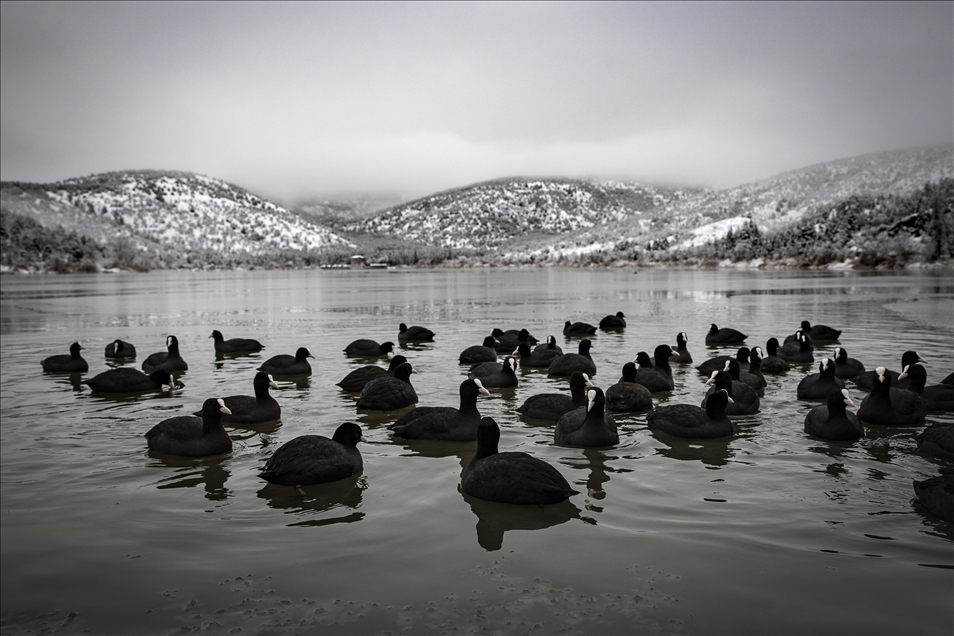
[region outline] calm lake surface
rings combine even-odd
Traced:
[[[629,328],[594,336],[595,383],[605,389],[617,381],[623,364],[686,331],[695,363],[736,349],[706,349],[703,337],[710,323],[741,329],[751,347],[794,332],[803,319],[844,329],[840,344],[870,369],[881,364],[897,371],[903,350],[917,349],[934,384],[954,370],[954,274],[898,273],[531,269],[472,270],[165,272],[142,274],[3,277],[0,372],[2,475],[2,633],[490,633],[926,633],[954,634],[954,526],[910,505],[913,480],[935,475],[943,462],[919,455],[914,438],[921,428],[869,428],[867,439],[849,443],[814,440],[801,430],[811,403],[795,400],[795,386],[813,368],[795,366],[787,376],[772,376],[759,414],[734,419],[736,434],[724,440],[684,441],[649,431],[645,415],[619,415],[621,444],[605,451],[559,447],[552,444],[552,426],[521,418],[514,410],[531,394],[567,390],[567,384],[536,370],[518,370],[520,385],[479,398],[478,407],[502,426],[500,450],[524,450],[555,465],[581,493],[560,506],[524,508],[465,499],[458,490],[460,475],[477,444],[398,441],[385,427],[400,414],[355,411],[356,398],[334,385],[363,362],[344,357],[344,345],[357,338],[397,341],[398,323],[426,325],[437,333],[435,342],[402,349],[418,372],[411,378],[423,405],[456,405],[465,370],[457,355],[496,328],[522,328],[575,352],[578,342],[561,336],[565,319],[597,323],[604,315],[624,311]],[[266,357],[309,347],[315,373],[304,383],[280,382],[281,423],[232,429],[233,453],[198,461],[149,455],[143,434],[162,419],[196,411],[207,397],[252,393],[254,370]],[[167,334],[176,335],[189,366],[180,390],[115,401],[94,396],[73,377],[42,374],[39,361],[80,340],[92,375],[106,370],[103,348],[116,337],[135,343],[141,360],[163,347]],[[299,490],[265,484],[256,474],[279,445],[304,433],[327,435],[348,420],[360,423],[369,442],[359,445],[366,466],[359,478]],[[215,361],[211,330],[233,337],[256,337],[268,347],[261,355]],[[654,403],[699,403],[707,387],[693,365],[675,366],[676,391]],[[816,347],[816,361],[833,354],[833,345]],[[945,414],[928,416],[927,423],[954,420]]]

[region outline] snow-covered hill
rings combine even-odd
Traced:
[[[188,173],[149,171],[128,171],[71,179],[51,184],[4,183],[0,195],[4,211],[32,218],[45,227],[58,227],[79,233],[105,244],[125,237],[144,250],[167,250],[183,256],[191,252],[214,252],[224,255],[262,255],[284,251],[320,252],[330,248],[354,248],[353,244],[335,233],[288,210],[224,181]]]

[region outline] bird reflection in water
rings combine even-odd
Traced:
[[[363,474],[359,473],[348,478],[333,482],[295,487],[277,485],[268,483],[257,493],[258,498],[264,499],[269,507],[297,517],[310,517],[287,525],[289,527],[320,526],[361,521],[366,514],[362,512],[352,512],[338,516],[326,516],[322,514],[340,509],[357,510],[361,505],[364,490],[368,489],[368,484]]]
[[[653,431],[655,438],[669,446],[654,449],[657,454],[673,459],[683,461],[699,461],[708,467],[718,468],[726,465],[729,459],[735,456],[735,451],[730,447],[731,439],[692,439],[680,438],[659,432]]]
[[[540,530],[561,524],[573,519],[579,519],[585,523],[596,525],[596,521],[588,517],[582,516],[579,508],[568,500],[560,503],[540,506],[497,503],[478,499],[462,493],[462,496],[478,519],[476,526],[478,544],[487,551],[496,551],[502,548],[505,531],[515,530]]]
[[[587,490],[587,500],[585,504],[586,509],[598,513],[603,511],[602,507],[594,504],[592,500],[603,500],[606,495],[603,486],[610,478],[607,472],[615,472],[612,468],[607,469],[606,463],[608,459],[619,459],[615,456],[607,456],[603,451],[593,448],[581,449],[583,457],[562,458],[561,463],[578,470],[589,470],[585,483]]]
[[[200,485],[205,485],[205,498],[215,501],[222,501],[231,496],[232,491],[224,486],[231,473],[221,463],[219,459],[202,458],[196,459],[184,457],[168,456],[157,456],[150,456],[159,465],[169,468],[177,469],[174,474],[159,481],[157,489],[191,488]]]

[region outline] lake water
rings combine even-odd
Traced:
[[[456,356],[495,328],[527,328],[540,339],[552,333],[566,350],[577,345],[561,335],[565,319],[597,323],[606,314],[624,311],[628,329],[594,336],[595,382],[604,389],[617,381],[623,363],[686,330],[696,363],[733,349],[706,349],[702,339],[710,322],[743,330],[751,347],[793,332],[804,319],[845,329],[840,344],[871,369],[882,364],[897,371],[902,351],[915,348],[927,362],[930,383],[954,371],[954,276],[950,273],[887,273],[538,269],[162,272],[143,274],[2,277],[2,411],[2,633],[477,633],[954,633],[954,526],[910,505],[913,481],[934,475],[943,462],[918,455],[914,429],[873,429],[858,443],[824,442],[801,432],[810,403],[795,400],[795,387],[809,367],[772,377],[759,414],[735,419],[736,434],[726,440],[680,441],[649,431],[645,415],[619,415],[620,445],[605,451],[553,446],[552,427],[520,418],[514,409],[532,394],[566,389],[566,383],[535,370],[518,370],[520,386],[480,398],[478,407],[502,426],[500,450],[524,450],[555,465],[581,493],[560,506],[523,508],[466,500],[457,488],[476,444],[397,441],[385,427],[398,416],[356,412],[355,398],[334,385],[361,362],[344,357],[343,347],[356,338],[396,341],[399,322],[426,326],[438,333],[435,342],[406,348],[421,405],[457,405],[457,387],[467,372]],[[206,397],[251,393],[254,368],[271,355],[294,352],[301,345],[316,355],[310,379],[272,391],[284,409],[280,424],[232,429],[233,453],[204,460],[165,459],[148,455],[143,433],[164,418],[197,410]],[[168,334],[176,335],[189,366],[179,391],[121,400],[98,398],[66,376],[43,375],[39,362],[81,340],[92,375],[107,369],[102,350],[115,337],[134,342],[143,357],[161,349]],[[298,490],[265,484],[256,474],[278,445],[307,432],[328,435],[348,419],[360,423],[369,442],[360,445],[366,467],[358,479]],[[211,330],[265,342],[263,355],[215,361]],[[690,365],[675,367],[676,391],[655,403],[699,403],[705,391],[704,378]],[[832,354],[833,346],[821,346],[815,359]],[[954,417],[929,414],[928,423]]]

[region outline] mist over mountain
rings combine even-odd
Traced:
[[[104,268],[306,267],[347,263],[353,254],[395,265],[651,264],[710,265],[729,262],[797,266],[906,266],[912,264],[951,263],[954,235],[954,149],[951,145],[866,155],[814,165],[750,184],[722,190],[654,186],[627,182],[572,179],[508,178],[479,183],[407,202],[364,196],[342,201],[312,200],[285,208],[221,180],[183,172],[123,171],[44,184],[5,182],[0,185],[2,271],[98,271]]]

